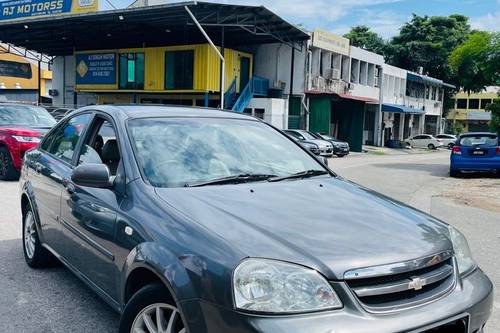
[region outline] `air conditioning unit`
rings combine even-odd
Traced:
[[[52,97],[57,96],[59,95],[59,94],[58,90],[54,89],[50,89],[49,92],[49,96],[54,96]]]
[[[327,79],[334,80],[340,80],[341,74],[340,70],[335,68],[330,68],[326,70],[325,76]]]
[[[273,81],[273,88],[275,89],[279,89],[284,90],[286,87],[286,82],[285,82],[278,80],[277,81]]]

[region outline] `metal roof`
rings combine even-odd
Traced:
[[[93,13],[48,16],[0,22],[0,41],[53,56],[71,54],[75,51],[88,50],[147,47],[205,43],[205,40],[185,10],[185,5],[191,10],[215,43],[220,45],[222,40],[222,27],[224,27],[224,43],[226,47],[233,47],[264,43],[283,42],[295,47],[301,47],[303,42],[310,36],[263,6],[245,6],[192,1],[178,3],[104,11]]]

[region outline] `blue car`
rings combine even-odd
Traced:
[[[497,135],[493,133],[468,133],[460,135],[452,149],[450,167],[450,174],[452,177],[456,177],[460,175],[462,171],[493,172],[500,172],[500,153],[499,140]]]

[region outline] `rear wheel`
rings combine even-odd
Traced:
[[[144,287],[134,294],[126,306],[121,318],[119,333],[134,333],[138,332],[147,333],[186,333],[186,329],[179,311],[167,290],[161,283],[154,283]]]
[[[435,145],[431,143],[430,144],[429,143],[427,147],[429,147],[427,148],[432,150],[436,149]]]
[[[33,268],[43,268],[49,266],[51,262],[52,256],[49,251],[42,246],[38,236],[35,219],[34,215],[31,208],[28,205],[23,215],[23,249],[25,260],[28,265]]]
[[[450,169],[450,173],[449,171],[451,177],[456,177],[454,178],[460,177],[461,174],[459,170],[456,170]]]
[[[0,147],[0,180],[14,180],[19,178],[19,173],[14,167],[12,159],[10,153],[6,147]]]

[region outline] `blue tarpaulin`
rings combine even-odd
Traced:
[[[426,111],[422,110],[413,108],[402,105],[383,103],[382,108],[382,112],[404,113],[407,114],[422,114]]]

